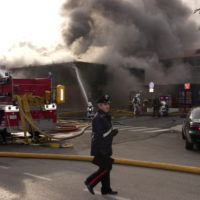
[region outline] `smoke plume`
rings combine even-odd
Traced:
[[[18,42],[10,47],[6,53],[1,55],[0,56],[0,65],[5,65],[9,68],[10,67],[20,67],[28,65],[46,64],[53,63],[71,61],[73,60],[73,58],[67,51],[66,53],[66,48],[64,45],[60,44],[53,44],[52,46],[48,46],[48,47],[34,45],[32,42],[26,41],[21,41],[23,42]]]
[[[179,57],[186,49],[198,48],[200,35],[198,25],[189,19],[193,11],[180,0],[75,0],[67,0],[62,9],[62,14],[70,23],[63,28],[63,34],[66,44],[77,57],[87,61],[93,61],[107,64],[111,66],[110,70],[115,73],[119,83],[125,82],[128,88],[135,80],[125,71],[126,79],[123,75],[121,67],[126,68],[126,66],[145,69],[149,76],[150,81],[156,79],[157,82],[176,80],[176,73],[180,74],[183,70],[183,76],[188,75],[187,71],[184,66],[181,70],[179,63],[178,69],[171,70],[166,74],[162,69],[162,64],[158,61],[163,58]],[[121,81],[119,78],[121,75]]]
[[[104,62],[104,55],[106,63],[108,59],[107,56],[112,56],[117,54],[126,60],[128,58],[148,58],[155,54],[160,58],[163,57],[172,57],[179,56],[181,51],[194,47],[199,41],[199,33],[197,25],[189,20],[192,11],[183,4],[181,0],[129,0],[75,0],[77,1],[69,0],[63,7],[63,15],[70,16],[70,24],[62,31],[67,44],[73,52],[78,56],[95,58],[93,57],[98,54],[95,59],[99,59]]]

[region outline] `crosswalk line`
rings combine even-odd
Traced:
[[[135,129],[133,130],[139,129],[143,129],[147,127],[130,127],[128,128],[121,128],[117,130],[130,130]]]
[[[52,179],[41,176],[29,173],[28,172],[24,172],[25,175],[39,179],[47,181],[51,181]]]
[[[136,132],[141,131],[139,132],[144,131],[149,131],[158,130],[158,128],[141,128],[143,129],[138,129],[128,130],[132,132]]]
[[[0,166],[0,168],[5,169],[9,169],[9,167],[5,166]]]
[[[124,128],[122,129],[127,128],[133,128],[133,126],[115,126],[114,124],[113,128],[119,129]],[[86,130],[92,130],[92,127],[90,127]],[[137,127],[140,128],[142,127]],[[143,128],[144,128],[144,127],[143,126]]]
[[[93,131],[91,130],[88,130],[84,131],[84,133],[91,133]]]
[[[145,132],[150,133],[163,132],[170,131],[170,129],[161,129],[157,130],[151,131],[147,131]]]
[[[112,126],[115,128],[119,129],[124,128],[129,128],[133,126]]]
[[[143,131],[147,133],[165,132],[171,130],[169,129],[162,129],[158,128],[142,127],[127,126],[123,126],[117,127],[119,126],[115,126],[112,128],[116,128],[120,131],[126,131],[135,132],[139,132]],[[92,129],[88,129],[84,132],[87,133],[91,133],[92,131]]]

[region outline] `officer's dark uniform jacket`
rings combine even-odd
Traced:
[[[106,113],[101,110],[99,110],[96,114],[93,120],[92,125],[92,137],[91,150],[91,154],[92,156],[96,156],[100,154],[105,154],[103,155],[111,156],[112,154],[112,144],[113,136],[111,132],[112,132],[112,128],[111,117],[108,113]]]

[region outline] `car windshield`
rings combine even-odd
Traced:
[[[200,119],[200,108],[192,110],[191,115],[190,114],[191,119]]]

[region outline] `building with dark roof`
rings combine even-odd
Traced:
[[[63,63],[44,65],[34,65],[23,67],[10,69],[12,75],[16,77],[36,78],[40,78],[48,76],[49,71],[54,74],[53,85],[61,84],[65,85],[66,89],[66,104],[60,107],[63,109],[67,109],[80,108],[84,107],[85,109],[86,104],[84,99],[79,85],[77,79],[75,71],[72,66],[75,64],[79,71],[87,94],[89,99],[93,102],[95,102],[97,98],[107,91],[107,86],[112,77],[112,74],[106,65],[102,64],[91,63],[81,62],[76,62],[72,63]],[[145,75],[145,71],[141,69],[129,68],[129,73],[136,77],[142,82],[144,82]],[[114,96],[115,92],[110,91],[109,95]],[[116,97],[112,104],[114,105],[116,101],[118,104]],[[128,97],[124,97],[126,102],[127,102]],[[122,77],[125,78],[127,77]]]

